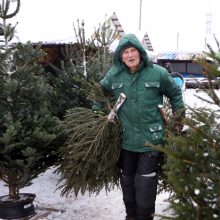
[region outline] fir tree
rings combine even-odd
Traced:
[[[95,31],[94,37],[87,42],[85,47],[84,34],[84,22],[79,30],[79,39],[78,44],[83,49],[71,54],[70,59],[65,68],[67,74],[63,74],[62,77],[67,76],[66,80],[72,80],[72,82],[77,83],[77,91],[91,103],[95,100],[103,104],[103,110],[97,113],[91,110],[91,105],[80,107],[76,105],[68,109],[65,115],[61,126],[65,136],[66,140],[60,150],[62,160],[61,160],[57,170],[61,175],[60,182],[62,182],[59,188],[62,189],[61,195],[67,195],[71,192],[75,192],[76,196],[80,191],[83,195],[87,191],[90,193],[98,193],[104,188],[108,191],[114,187],[119,185],[119,174],[117,164],[120,152],[120,128],[117,118],[114,123],[108,121],[107,116],[111,111],[115,103],[110,96],[104,96],[106,95],[97,81],[109,70],[112,60],[112,55],[109,50],[109,47],[116,35],[113,32],[106,36],[106,27],[101,27]],[[79,58],[76,54],[80,52]]]
[[[75,37],[76,42],[70,45],[66,45],[62,52],[65,58],[61,63],[61,68],[51,65],[52,69],[56,72],[55,76],[51,73],[51,80],[54,87],[56,93],[54,99],[54,113],[62,118],[67,110],[76,107],[91,107],[91,102],[87,98],[87,94],[81,88],[81,79],[93,79],[98,82],[103,76],[110,68],[112,64],[112,53],[109,49],[109,47],[115,37],[114,32],[110,37],[105,36],[105,29],[100,27],[93,36],[86,40],[85,33],[85,23],[78,20],[76,25],[74,25],[74,29]]]
[[[61,189],[61,195],[67,195],[73,191],[77,197],[79,191],[83,194],[87,191],[90,193],[94,193],[98,194],[104,187],[108,191],[119,185],[119,171],[117,165],[120,152],[120,128],[118,119],[116,115],[114,122],[111,122],[108,116],[112,108],[109,98],[105,96],[101,87],[96,81],[84,80],[83,84],[85,85],[90,93],[90,97],[97,100],[103,104],[102,112],[95,112],[92,110],[84,107],[76,107],[67,111],[61,127],[67,138],[64,144],[60,149],[62,159],[58,167],[57,172],[59,172],[61,177],[59,182],[63,183],[58,187]]]
[[[58,118],[52,116],[51,111],[51,103],[49,97],[53,91],[43,75],[43,68],[37,64],[37,60],[43,53],[38,45],[35,49],[29,41],[27,44],[11,44],[14,35],[15,27],[8,23],[8,19],[15,17],[20,8],[20,0],[13,2],[16,6],[13,12],[10,7],[12,0],[2,0],[0,4],[0,17],[2,21],[2,25],[3,35],[1,36],[0,53],[0,180],[4,181],[9,189],[9,198],[14,199],[19,198],[19,190],[25,186],[29,185],[32,179],[36,177],[50,166],[54,164],[57,160],[56,146],[51,143],[56,138],[57,126],[59,122]]]
[[[187,106],[187,116],[183,122],[188,129],[182,136],[176,135],[169,129],[165,147],[155,147],[165,153],[167,160],[163,168],[165,180],[169,184],[169,188],[172,192],[169,199],[170,203],[170,207],[174,211],[173,219],[183,220],[187,219],[192,220],[207,220],[220,219],[220,179],[219,175],[220,163],[220,150],[219,146],[220,140],[220,98],[216,89],[214,89],[213,83],[218,84],[220,83],[217,77],[220,76],[219,68],[220,64],[219,50],[216,52],[209,47],[210,51],[205,53],[206,57],[211,58],[213,63],[208,63],[206,58],[195,61],[204,66],[206,76],[209,83],[209,87],[200,85],[201,90],[208,96],[206,98],[202,97],[198,94],[198,98],[207,102],[207,107],[193,108]],[[219,48],[218,40],[216,40],[218,47]]]

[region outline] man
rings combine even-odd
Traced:
[[[163,95],[167,96],[170,100],[173,111],[177,114],[185,109],[182,97],[182,92],[180,88],[168,73],[166,69],[157,65],[151,63],[148,58],[147,53],[136,36],[131,33],[122,37],[115,51],[113,61],[113,66],[103,79],[99,82],[107,93],[113,93],[116,98],[123,92],[126,96],[126,100],[118,111],[118,115],[122,132],[122,136],[121,153],[119,162],[121,170],[121,176],[120,178],[126,213],[126,220],[152,220],[155,209],[155,204],[157,192],[158,174],[158,165],[160,154],[151,148],[152,144],[164,144],[164,122],[157,105],[163,104]],[[94,105],[92,109],[98,110],[99,106]]]

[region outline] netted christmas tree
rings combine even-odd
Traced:
[[[43,68],[35,61],[44,54],[38,45],[35,49],[29,41],[25,44],[19,43],[11,43],[15,32],[15,27],[7,21],[16,16],[20,8],[20,0],[15,1],[7,0],[2,0],[0,4],[0,16],[2,24],[2,34],[0,44],[0,180],[5,182],[9,190],[9,195],[10,199],[19,199],[19,189],[30,184],[32,179],[36,177],[56,162],[58,157],[56,149],[56,145],[51,144],[56,137],[58,131],[57,126],[59,123],[59,119],[51,114],[52,107],[50,97],[53,91],[51,86],[47,82],[45,77]],[[10,4],[15,4],[12,8]]]
[[[217,39],[218,52],[215,51],[209,46],[210,51],[205,53],[206,59],[201,59],[196,61],[204,67],[206,76],[209,83],[209,87],[200,85],[201,90],[203,94],[201,97],[198,92],[197,98],[200,100],[208,104],[204,107],[193,108],[187,105],[187,112],[186,117],[183,122],[188,129],[181,135],[176,135],[169,128],[165,147],[159,147],[160,150],[165,153],[167,160],[163,168],[165,180],[169,185],[169,189],[172,193],[169,199],[170,207],[173,211],[173,216],[166,219],[191,220],[207,220],[220,219],[220,179],[219,175],[220,163],[220,103],[219,90],[214,89],[213,84],[214,83],[219,85],[219,78],[220,74],[219,67],[220,65],[219,46]],[[207,62],[207,58],[211,58],[212,62]]]

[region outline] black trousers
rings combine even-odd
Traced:
[[[124,202],[127,215],[137,218],[139,220],[148,220],[153,219],[152,215],[154,214],[155,208],[155,204],[157,192],[158,176],[157,174],[158,170],[158,165],[160,157],[160,152],[152,151],[143,153],[133,152],[122,149],[119,161],[119,165],[121,170],[121,184],[123,196],[123,200]]]

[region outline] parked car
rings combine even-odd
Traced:
[[[199,88],[206,88],[206,89],[210,88],[210,82],[207,78],[203,77],[198,77],[200,78],[185,78],[185,87],[186,89],[188,88],[192,88],[194,89]],[[217,79],[211,80],[211,83],[214,89],[219,89],[220,87],[220,80],[219,78],[215,78]]]

